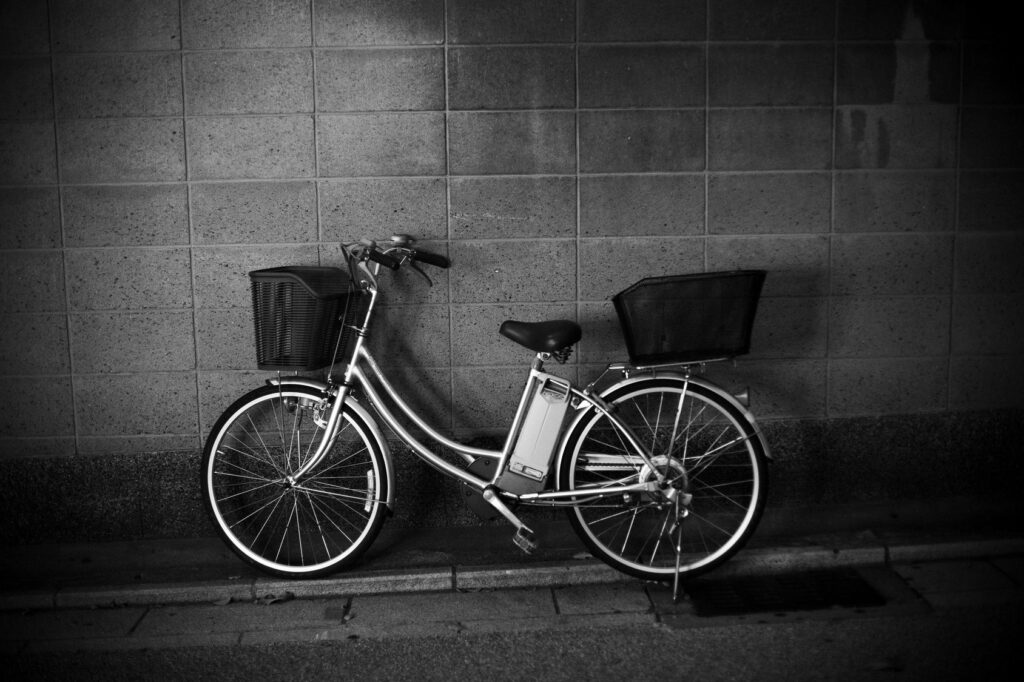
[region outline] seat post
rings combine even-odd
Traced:
[[[544,353],[538,353],[535,357],[532,362],[532,369],[536,371],[542,371],[544,367],[544,363],[548,358],[550,354]]]

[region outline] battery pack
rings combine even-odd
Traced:
[[[552,375],[542,375],[535,388],[507,468],[498,481],[499,487],[514,494],[538,492],[543,489],[561,432],[563,423],[569,408],[571,392],[569,382]]]

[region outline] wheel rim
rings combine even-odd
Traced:
[[[707,569],[725,559],[744,541],[759,513],[762,479],[760,463],[750,431],[730,412],[691,385],[686,388],[658,386],[633,391],[614,401],[617,416],[627,422],[652,453],[654,467],[672,483],[663,490],[585,500],[573,509],[573,517],[592,549],[626,571],[643,576],[665,576]],[[595,414],[583,424],[569,460],[568,483],[573,489],[653,481],[656,473],[627,447],[624,440],[605,417]]]
[[[324,459],[307,477],[296,483],[289,477],[314,453],[323,433],[322,413],[318,412],[319,400],[305,393],[284,391],[257,397],[234,413],[236,417],[223,427],[211,451],[207,472],[207,487],[211,511],[223,534],[239,552],[262,567],[282,573],[295,574],[319,572],[338,564],[362,549],[381,512],[384,484],[379,458],[363,426],[348,413],[341,414],[342,423],[335,443]]]

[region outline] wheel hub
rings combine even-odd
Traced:
[[[684,505],[689,503],[690,495],[685,494],[689,486],[687,474],[681,462],[674,458],[667,456],[659,456],[651,459],[652,467],[645,465],[639,474],[639,483],[649,483],[657,480],[659,473],[665,478],[664,482],[656,489],[647,493],[654,501],[660,504],[674,501],[677,495],[683,494],[681,501]]]

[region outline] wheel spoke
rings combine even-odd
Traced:
[[[243,496],[249,497],[254,493],[262,489],[270,488],[276,486],[276,483],[268,482],[261,485],[252,486],[248,486],[237,492],[224,495],[220,498],[225,501],[229,501],[235,498]],[[227,487],[227,484],[222,484],[222,487]],[[236,487],[241,484],[234,484],[234,487]]]
[[[753,436],[750,434],[746,434],[735,438],[699,456],[690,458],[690,462],[697,461],[697,466],[691,467],[690,471],[692,476],[697,476],[706,469],[714,465],[716,461],[721,455],[726,454],[725,449],[748,440]]]
[[[709,527],[720,532],[723,535],[727,537],[731,536],[732,531],[721,526],[713,522],[709,519],[698,512],[695,511],[690,514],[701,521],[701,524],[697,524],[697,528],[702,530],[705,527]]]
[[[336,486],[338,491],[314,488],[307,485],[297,485],[297,489],[307,494],[314,494],[325,498],[329,498],[340,501],[344,501],[349,500],[361,503],[365,502],[366,497],[365,493],[345,494],[339,491],[346,490],[356,490],[350,487]]]
[[[279,496],[272,501],[252,512],[252,513],[233,524],[232,528],[238,527],[240,525],[245,521],[272,504],[273,504],[273,508],[270,513],[267,514],[265,519],[259,530],[253,538],[253,544],[259,541],[260,538],[267,525],[273,516],[282,498]]]
[[[679,433],[679,423],[684,408],[685,392],[684,392],[679,395],[678,405],[675,414],[675,418],[673,422],[672,431],[668,443],[668,451],[666,454],[671,455],[672,451],[677,440],[682,434]],[[683,458],[685,461],[685,452]],[[688,443],[688,440],[683,442]]]
[[[743,510],[747,509],[747,504],[741,501],[736,500],[734,496],[729,495],[722,491],[722,488],[741,485],[749,485],[753,483],[752,479],[741,481],[736,481],[715,485],[702,485],[699,492],[709,491],[717,499],[723,500]]]
[[[666,532],[666,528],[668,527],[669,515],[666,513],[662,522],[661,528],[656,536],[654,549],[652,550],[649,565],[653,567],[658,553],[662,538]]]
[[[308,506],[324,548],[324,556],[329,556],[331,552],[327,544],[327,535],[323,528],[319,515],[317,513],[316,506],[307,491],[305,495]]]
[[[229,476],[233,476],[237,478],[247,478],[251,480],[255,480],[271,482],[275,482],[282,479],[275,478],[270,479],[238,463],[223,461],[221,466],[233,468],[234,473],[230,473],[225,470],[220,470],[216,472],[218,475]]]
[[[252,427],[251,431],[242,427],[244,435],[250,436],[254,435],[259,442],[266,454],[266,462],[272,466],[279,474],[281,471],[274,460],[269,448],[264,441],[255,424],[254,424],[250,415],[246,415]],[[244,440],[233,434],[230,436],[239,442],[244,444]]]

